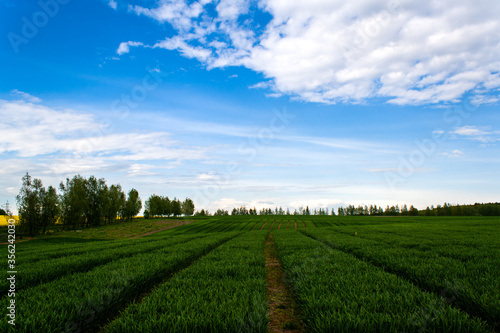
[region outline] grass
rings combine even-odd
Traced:
[[[435,294],[423,291],[408,281],[343,252],[332,248],[297,231],[293,230],[275,234],[275,239],[279,253],[291,284],[299,299],[309,332],[380,332],[423,331],[439,332],[464,330],[468,332],[487,332],[491,330],[485,322],[453,307]],[[426,315],[431,310],[432,316]]]
[[[263,332],[267,331],[265,273],[263,249],[266,234],[253,232],[244,234],[226,243],[198,261],[155,290],[155,292],[140,302],[131,306],[118,318],[105,328],[105,332],[194,332]]]
[[[36,241],[38,243],[72,243],[78,241],[115,240],[134,238],[180,226],[186,224],[199,220],[193,217],[189,218],[180,218],[149,219],[139,218],[135,218],[131,221],[122,221],[118,220],[116,223],[97,227],[72,230],[63,230],[62,224],[49,227],[45,235],[37,235],[30,242]],[[4,226],[0,228],[0,242],[5,242],[7,239],[7,227]],[[23,234],[18,228],[16,233],[18,241]],[[26,235],[24,235],[23,239],[26,239]]]
[[[94,330],[104,322],[114,315],[130,301],[139,296],[181,269],[238,234],[227,233],[223,235],[213,235],[173,245],[166,244],[161,250],[154,250],[148,253],[137,254],[128,258],[117,259],[105,265],[101,265],[87,272],[68,275],[50,282],[20,291],[16,294],[16,303],[20,314],[15,327],[15,332],[47,332],[76,331],[80,329],[84,331]],[[0,324],[0,331],[5,332],[13,328],[3,320]],[[2,298],[2,306],[7,306],[8,298]]]
[[[273,216],[225,216],[181,219],[141,219],[80,231],[56,231],[16,244],[16,265],[18,272],[16,279],[16,332],[65,332],[74,330],[97,331],[106,326],[108,332],[158,331],[185,332],[221,332],[244,331],[264,332],[268,329],[264,241],[271,232],[277,248],[277,258],[285,272],[285,283],[295,297],[307,332],[490,332],[499,330],[500,304],[500,219],[493,217],[389,217]],[[282,322],[281,330],[293,331],[296,320],[287,319]],[[7,306],[5,275],[0,286],[4,294],[0,304]],[[14,331],[6,321],[1,321],[0,332]],[[277,309],[288,310],[284,302],[277,302]]]

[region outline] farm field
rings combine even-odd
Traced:
[[[16,244],[16,332],[500,332],[500,219],[483,217],[241,216],[215,216],[157,220],[137,219],[131,222],[78,232],[58,232]],[[7,275],[5,268],[1,284],[3,310],[9,306]],[[277,264],[284,276],[273,281],[269,273]],[[15,331],[4,319],[0,325],[0,332]],[[7,249],[2,263],[7,267]],[[285,296],[279,289],[280,285],[288,291]],[[269,261],[269,252],[276,256],[274,261]],[[293,307],[288,316],[281,313]]]

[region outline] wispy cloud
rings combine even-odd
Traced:
[[[450,152],[445,152],[440,155],[445,156],[449,158],[457,158],[462,157],[466,154],[460,150],[456,149]]]
[[[17,90],[19,89],[15,89],[10,91],[11,95],[19,97],[23,100],[32,103],[40,103],[42,100],[39,98],[28,93]]]
[[[109,168],[123,168],[131,165],[132,173],[145,172],[144,168],[138,172],[138,166],[149,161],[162,161],[167,162],[197,160],[204,159],[209,147],[201,147],[191,146],[173,139],[171,134],[164,132],[138,133],[131,132],[123,133],[112,133],[108,127],[97,121],[94,115],[73,110],[57,110],[42,105],[18,101],[8,101],[0,100],[0,117],[5,120],[0,125],[0,131],[9,135],[0,136],[0,154],[9,153],[21,158],[41,159],[47,168],[60,173],[87,172]]]
[[[128,41],[128,42],[121,42],[116,52],[118,55],[122,55],[130,52],[130,46],[135,47],[139,46],[143,46],[144,44],[141,42]]]
[[[489,143],[493,142],[500,141],[500,131],[496,131],[491,129],[491,127],[464,126],[462,126],[453,131],[450,132],[450,134],[460,138],[465,138],[467,139],[479,141],[483,143]]]

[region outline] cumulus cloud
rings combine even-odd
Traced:
[[[479,104],[496,102],[500,84],[500,21],[497,14],[500,10],[500,2],[492,0],[467,1],[413,2],[404,0],[371,2],[363,0],[343,1],[321,0],[303,2],[297,1],[265,0],[254,2],[247,0],[213,2],[208,0],[190,2],[161,0],[155,7],[129,6],[129,12],[150,17],[163,24],[168,23],[176,30],[176,34],[153,46],[178,51],[186,57],[198,59],[209,68],[232,66],[243,66],[263,74],[272,82],[266,89],[274,90],[274,94],[287,94],[302,100],[324,103],[356,103],[372,98],[382,98],[393,104],[412,104],[456,102],[467,92],[481,92],[475,101]],[[272,15],[269,23],[254,20],[257,10]],[[128,52],[130,44],[123,43],[123,53]]]
[[[116,52],[119,55],[125,54],[130,52],[130,46],[137,47],[137,46],[141,46],[145,45],[141,42],[128,41],[128,42],[121,42]]]
[[[115,0],[111,0],[108,2],[108,6],[115,10],[117,9],[117,2]]]

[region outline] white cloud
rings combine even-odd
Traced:
[[[241,15],[247,13],[249,8],[249,0],[221,0],[218,4],[216,8],[219,17],[229,20],[233,20],[237,19]]]
[[[500,139],[498,136],[500,133],[500,131],[493,131],[488,127],[466,126],[462,126],[451,132],[450,134],[460,137],[469,139],[479,141],[483,143],[489,143],[493,142],[500,141]]]
[[[497,102],[500,85],[500,63],[497,56],[500,52],[500,21],[497,14],[500,10],[500,2],[494,0],[425,2],[393,1],[371,2],[363,0],[343,1],[322,0],[306,1],[261,0],[256,4],[246,0],[231,1],[225,0],[218,2],[215,13],[208,11],[207,0],[191,2],[163,0],[155,7],[130,6],[130,11],[138,15],[148,16],[162,23],[169,22],[177,33],[154,46],[178,50],[186,57],[198,59],[209,67],[243,66],[264,74],[271,82],[272,97],[279,93],[291,95],[301,100],[325,103],[349,102],[355,103],[371,98],[383,98],[394,104],[412,104],[456,102],[471,90],[485,89],[486,93],[477,98],[477,102]],[[272,19],[263,30],[254,28],[260,24],[243,15],[259,9],[272,14]]]
[[[198,175],[197,179],[203,181],[210,181],[219,179],[220,178],[216,175],[212,173],[202,173]]]
[[[154,45],[153,48],[163,48],[169,50],[179,50],[181,54],[188,58],[195,58],[199,60],[206,61],[211,55],[211,51],[200,47],[195,47],[191,46],[183,40],[177,37],[175,38],[167,39]]]
[[[141,42],[137,42],[130,41],[126,42],[121,42],[116,52],[119,55],[125,54],[130,52],[130,46],[137,47],[137,46],[141,46],[145,45]]]
[[[178,162],[204,159],[208,147],[201,147],[189,146],[181,142],[174,140],[170,134],[165,132],[139,133],[112,133],[108,126],[97,121],[93,115],[72,110],[56,110],[42,105],[16,101],[8,101],[0,100],[0,117],[5,120],[0,123],[0,132],[9,134],[0,136],[0,154],[10,153],[20,158],[26,158],[42,161],[45,170],[50,170],[57,173],[73,173],[110,168],[127,168],[134,165],[129,172],[133,174],[144,174],[147,170],[143,168],[139,170],[137,166],[142,165],[144,161]]]
[[[464,153],[460,150],[456,149],[450,152],[447,152],[441,154],[449,158],[456,158],[463,157],[464,155]]]
[[[229,210],[233,208],[239,207],[245,205],[245,202],[232,198],[222,198],[218,200],[211,203],[214,210],[221,209]]]
[[[115,0],[111,0],[108,2],[108,6],[115,10],[117,9],[117,2]]]
[[[453,133],[464,136],[477,136],[482,135],[489,134],[489,132],[474,126],[464,126],[456,129]]]
[[[13,89],[15,90],[11,90],[10,93],[11,95],[20,97],[23,100],[32,103],[39,103],[42,101],[41,99],[30,94],[25,92],[20,91],[17,89]]]

